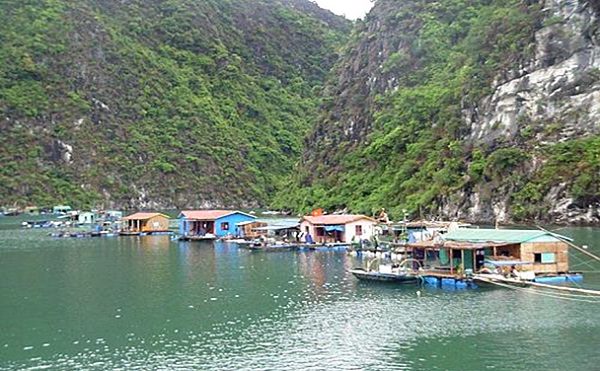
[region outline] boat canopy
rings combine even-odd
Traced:
[[[342,225],[325,225],[324,227],[325,231],[329,232],[336,231],[344,232],[345,231],[345,227]]]
[[[526,262],[519,260],[490,260],[486,259],[484,263],[499,267],[504,266],[523,265],[527,265],[532,263],[530,262]]]

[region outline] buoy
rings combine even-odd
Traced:
[[[421,291],[419,290],[415,293],[417,293],[417,297],[421,297]]]

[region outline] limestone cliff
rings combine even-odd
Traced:
[[[535,54],[517,70],[507,71],[493,83],[493,93],[483,99],[475,106],[464,111],[464,121],[470,125],[470,140],[477,144],[505,142],[534,148],[533,154],[522,167],[528,177],[543,169],[547,159],[535,153],[535,148],[547,144],[562,143],[599,134],[600,130],[600,22],[597,2],[570,0],[545,0],[543,4],[543,16],[542,27],[535,32],[534,40]],[[570,194],[571,178],[552,185],[538,206],[546,209],[548,215],[536,215],[542,219],[561,222],[595,222],[600,220],[599,206],[597,198],[582,203]],[[475,219],[480,218],[485,209],[501,221],[511,221],[511,193],[498,194],[489,205],[482,205],[479,195],[485,189],[485,185],[479,185],[469,196],[468,218]],[[582,169],[599,181],[597,169]],[[529,136],[524,140],[519,137],[524,131]],[[447,210],[451,213],[463,213],[458,210]]]
[[[597,185],[600,174],[600,9],[599,1],[575,0],[447,1],[443,2],[379,0],[372,11],[354,33],[352,43],[343,56],[327,88],[328,95],[319,120],[307,141],[300,170],[291,183],[289,195],[277,201],[302,209],[320,205],[330,209],[347,208],[369,213],[384,205],[398,216],[403,208],[415,215],[466,219],[479,222],[514,222],[536,220],[556,222],[599,222],[600,191]]]

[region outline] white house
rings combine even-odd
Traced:
[[[92,212],[79,212],[77,222],[80,224],[94,224],[96,221],[96,213]]]
[[[308,240],[308,235],[317,243],[343,242],[348,243],[358,240],[370,239],[374,235],[376,222],[374,219],[363,215],[325,215],[321,216],[306,216],[302,218],[300,225],[300,229],[307,237],[304,238]]]

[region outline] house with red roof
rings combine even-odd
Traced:
[[[121,235],[155,234],[168,233],[169,231],[169,216],[159,213],[149,213],[140,212],[121,218],[122,224]]]
[[[255,216],[235,210],[185,210],[180,213],[179,218],[179,232],[182,236],[189,237],[200,237],[208,235],[213,235],[217,237],[234,236],[240,236],[242,231],[238,224],[255,220]]]
[[[300,225],[301,232],[310,237],[314,242],[321,243],[341,242],[348,243],[359,240],[369,239],[373,236],[376,223],[375,219],[362,215],[321,215],[317,216],[306,216],[302,218]]]

